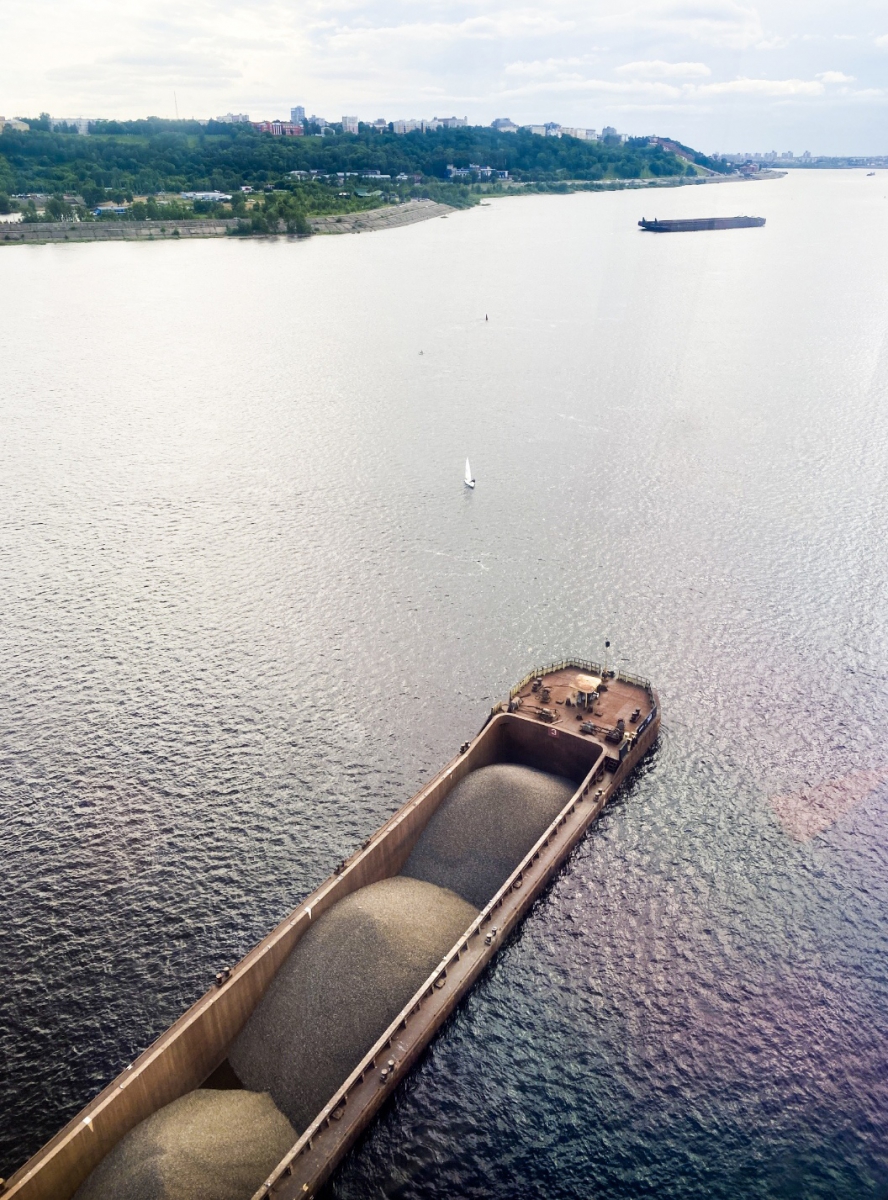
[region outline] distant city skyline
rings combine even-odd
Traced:
[[[364,115],[345,116],[331,120],[317,114],[307,115],[303,104],[290,107],[290,125],[285,118],[265,116],[254,120],[249,113],[228,112],[210,117],[181,118],[207,123],[211,120],[229,123],[248,123],[274,132],[286,131],[296,125],[305,128],[316,124],[322,131],[333,132],[333,126],[341,127],[344,132],[357,133],[360,124],[379,130],[392,129],[397,135],[419,130],[471,126],[477,123],[456,117],[378,118],[372,120]],[[594,128],[567,126],[555,121],[526,123],[520,126],[509,118],[500,117],[479,128],[492,127],[502,131],[527,131],[544,136],[566,135],[585,140],[598,140],[616,136],[623,140],[634,135],[606,125],[598,132]],[[733,150],[717,148],[708,152],[730,159],[746,158],[765,161],[807,160],[818,157],[806,149],[801,152],[791,149],[773,149]],[[107,119],[98,117],[89,118],[49,114],[51,127],[77,124],[80,133],[87,133],[90,122]],[[0,128],[3,123],[25,126],[19,122],[0,116]],[[145,119],[158,114],[143,114],[130,119]]]
[[[661,0],[629,8],[615,0],[548,0],[517,9],[500,0],[458,0],[450,5],[407,8],[392,0],[306,0],[286,10],[262,0],[243,7],[224,0],[186,9],[165,0],[121,6],[76,0],[42,0],[37,4],[7,0],[0,58],[0,113],[32,117],[41,111],[90,117],[207,116],[230,111],[285,121],[297,106],[339,122],[344,112],[365,119],[407,120],[460,113],[479,126],[507,116],[520,125],[551,121],[578,128],[616,127],[631,135],[661,134],[706,150],[793,148],[795,154],[879,154],[888,151],[888,18],[865,0],[850,0],[841,6],[816,0],[803,7],[780,0],[751,5],[735,0],[702,0],[693,7]]]

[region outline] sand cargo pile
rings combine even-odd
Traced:
[[[568,802],[575,789],[571,780],[515,764],[499,764],[482,768],[466,776],[449,795],[424,829],[403,870],[403,874],[451,889],[480,909],[486,904],[516,868],[529,849]]]
[[[478,911],[448,889],[397,876],[362,888],[332,907],[298,943],[233,1046],[228,1059],[238,1077],[248,1088],[267,1090],[298,1131],[302,1131],[409,1000],[443,956],[478,915]]]
[[[294,1141],[294,1131],[267,1094],[244,1091],[198,1089],[157,1111],[125,1136],[77,1191],[75,1200],[196,1200],[211,1196],[213,1200],[241,1200],[252,1195]]]
[[[314,1196],[460,1001],[607,802],[656,740],[660,717],[656,694],[646,680],[571,658],[531,673],[492,711],[479,735],[235,967],[222,970],[212,989],[8,1182],[6,1193],[23,1200],[115,1200],[123,1194],[141,1200],[292,1200]]]

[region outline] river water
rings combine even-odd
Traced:
[[[531,666],[570,651],[598,658],[608,637],[613,662],[654,678],[665,712],[660,746],[576,854],[334,1183],[338,1200],[369,1197],[864,1198],[888,1195],[888,753],[883,744],[888,668],[888,177],[800,171],[778,181],[670,190],[513,199],[391,232],[308,240],[13,247],[0,254],[0,643],[2,988],[0,998],[0,1173],[8,1174],[191,1003],[475,732],[492,704]],[[766,228],[659,237],[636,230],[639,216],[764,214]],[[479,483],[472,494],[461,485],[466,453]]]

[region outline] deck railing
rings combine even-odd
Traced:
[[[510,691],[508,698],[512,699],[534,678],[568,668],[577,668],[590,674],[605,678],[606,674],[604,667],[598,663],[578,657],[568,657],[532,670],[518,683]],[[615,670],[615,678],[633,685],[642,687],[650,694],[652,690],[652,685],[648,679],[625,671]]]

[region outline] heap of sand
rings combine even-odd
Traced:
[[[476,917],[478,911],[448,889],[414,879],[395,877],[364,887],[335,904],[303,935],[271,984],[230,1051],[229,1061],[246,1088],[267,1091],[299,1132],[305,1129]]]
[[[199,1089],[188,1094],[152,1114],[129,1132],[93,1171],[76,1193],[74,1200],[249,1200],[296,1140],[295,1130],[273,1104],[270,1095],[247,1091]]]
[[[457,784],[425,827],[403,870],[403,875],[447,887],[480,909],[484,907],[571,798],[576,785],[566,778],[513,764],[496,764],[472,772]]]

